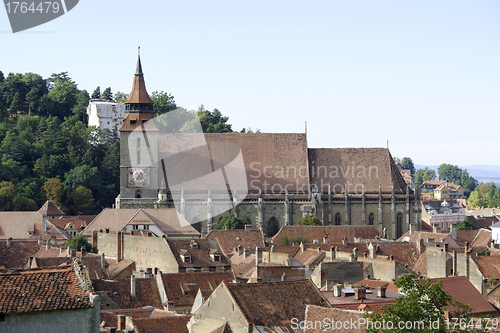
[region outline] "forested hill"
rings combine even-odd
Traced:
[[[102,131],[94,127],[87,127],[86,111],[90,98],[88,91],[78,89],[78,85],[68,76],[68,72],[53,74],[46,79],[35,73],[9,73],[6,78],[0,70],[0,148],[2,155],[0,166],[0,211],[11,210],[37,211],[46,199],[53,200],[66,214],[91,214],[100,212],[103,208],[112,206],[115,198],[119,193],[119,162],[120,144],[118,136],[109,131]],[[196,111],[205,132],[233,132],[228,120],[217,108],[212,111],[207,110],[202,106]],[[178,108],[173,96],[165,92],[152,91],[151,96],[154,103],[155,116]],[[124,102],[128,95],[120,92],[113,95],[109,86],[102,93],[98,85],[91,97]]]

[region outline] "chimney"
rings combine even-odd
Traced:
[[[116,261],[119,262],[122,260],[122,235],[120,231],[118,231],[117,234],[117,241],[116,239],[117,246],[117,250]]]
[[[245,249],[247,248],[243,249],[243,254],[245,260],[250,254],[249,255],[250,249]]]
[[[385,285],[377,287],[377,297],[382,298],[386,298],[386,291],[387,285]]]
[[[241,256],[243,253],[243,247],[240,245],[238,245],[237,250],[238,256]]]
[[[81,246],[81,255],[82,257],[86,255],[87,253],[86,248],[85,246]]]
[[[342,242],[343,246],[347,246],[347,237],[343,237]]]
[[[369,253],[369,257],[371,258],[375,258],[376,256],[376,252],[375,248],[371,242],[368,246]]]
[[[262,262],[262,250],[258,247],[257,246],[255,250],[256,266],[258,266],[258,264]]]
[[[101,268],[104,270],[106,266],[105,254],[103,252],[101,255]]]
[[[92,242],[91,244],[94,248],[94,246],[97,247],[97,230],[95,229],[93,229],[92,234]]]
[[[324,233],[323,242],[324,243],[328,243],[328,236],[329,234],[328,233]]]
[[[467,254],[468,254],[468,250],[469,244],[468,242],[465,242],[465,246],[464,253]]]
[[[281,277],[281,281],[286,281],[286,275],[284,272],[283,275]]]
[[[49,250],[51,244],[49,243],[51,243],[50,239],[48,239],[46,245],[46,250]]]
[[[452,239],[456,240],[457,238],[457,228],[456,224],[451,224],[450,227],[450,235],[452,238]]]
[[[303,243],[301,241],[299,248],[300,246],[300,250],[302,254],[305,250],[305,247]]]
[[[42,228],[44,232],[47,231],[47,208],[44,207],[43,209],[42,224]]]
[[[343,285],[341,284],[337,284],[333,286],[333,291],[334,297],[341,297],[342,295],[341,290],[342,292]]]
[[[43,240],[42,239],[38,239],[38,245],[39,247],[43,246]]]
[[[6,242],[6,246],[8,249],[11,245],[11,242],[12,238],[11,237],[7,239]]]
[[[153,274],[152,273],[152,268],[147,268],[145,274],[145,278],[151,278]]]
[[[244,229],[247,230],[252,230],[252,224],[245,224]]]
[[[330,249],[330,256],[332,260],[335,259],[336,255],[335,250],[333,246],[331,246]]]
[[[354,288],[354,294],[355,292],[354,298],[355,300],[359,300],[366,299],[366,288],[362,287],[358,287]]]
[[[448,243],[444,243],[444,251],[446,252],[448,249]]]
[[[440,229],[439,225],[435,224],[433,226],[433,233],[441,233],[441,227]]]
[[[424,249],[424,242],[421,236],[421,234],[420,234],[416,244],[417,250],[420,256],[423,253]]]
[[[353,254],[354,258],[357,258],[359,253],[358,254],[358,249],[356,248],[353,249]]]
[[[124,315],[117,315],[117,330],[125,330],[125,320],[126,316]]]
[[[154,270],[154,275],[157,275],[159,270],[158,267],[155,267]]]
[[[225,230],[229,230],[229,226],[227,224],[225,227]]]
[[[272,245],[270,250],[272,250],[269,252],[276,252],[276,248],[275,245]]]
[[[136,279],[134,275],[132,275],[131,278],[131,289],[130,294],[131,292],[131,297],[135,297],[136,295],[136,283],[135,279]]]
[[[74,258],[75,256],[76,258],[76,252],[78,251],[71,249],[70,253],[71,251],[70,257]]]
[[[62,254],[63,250],[63,249],[61,246],[59,249],[60,253],[58,254]]]

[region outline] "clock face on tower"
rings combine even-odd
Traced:
[[[150,169],[148,168],[128,168],[128,187],[150,187]]]

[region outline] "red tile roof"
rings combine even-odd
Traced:
[[[133,320],[134,327],[135,329],[135,333],[188,333],[187,324],[192,315],[177,315],[175,316],[166,317],[160,318],[137,318]]]
[[[319,243],[323,243],[324,234],[328,234],[328,243],[342,242],[343,237],[347,237],[347,242],[354,242],[354,238],[373,239],[380,236],[380,234],[376,228],[372,226],[343,225],[341,226],[283,226],[280,230],[272,239],[274,243],[279,245],[286,234],[289,240],[293,238],[299,237],[307,237],[309,243],[313,243],[315,239]]]
[[[0,241],[0,266],[7,268],[22,268],[28,261],[29,257],[34,255],[38,249],[38,240],[29,240],[17,241],[11,240],[9,248],[7,245],[7,241]]]
[[[482,274],[484,279],[495,278],[500,281],[500,256],[471,256],[472,259]]]
[[[94,280],[92,283],[97,294],[105,294],[113,301],[119,305],[121,309],[130,308],[137,308],[147,306],[151,306],[161,308],[162,305],[156,282],[154,277],[150,278],[135,278],[136,286],[136,297],[131,297],[131,279],[126,279],[110,281],[106,280]]]
[[[185,240],[174,240],[166,239],[177,261],[180,270],[190,268],[196,269],[214,267],[212,268],[220,267],[226,269],[230,269],[230,263],[226,256],[222,252],[216,239],[207,239]],[[210,255],[210,250],[217,250],[220,255],[220,262],[213,261]],[[184,262],[180,255],[187,251],[191,256],[191,260],[188,262]]]
[[[232,253],[240,245],[243,249],[247,248],[251,248],[254,252],[256,246],[262,248],[265,246],[264,237],[263,233],[259,230],[249,230],[235,229],[233,230],[214,230],[209,233],[206,237],[208,239],[217,239],[222,249],[226,255]]]
[[[71,267],[63,269],[24,271],[12,273],[0,273],[0,314],[55,310],[64,309],[80,309],[89,308],[93,306],[90,300],[88,293],[80,287],[80,282],[75,272]]]
[[[65,215],[51,200],[47,200],[44,204],[38,211],[42,216],[45,208],[47,211],[47,216],[56,216]]]
[[[100,319],[102,327],[117,327],[117,315],[125,315],[129,316],[133,318],[149,318],[153,313],[155,309],[153,308],[136,308],[134,309],[116,309],[102,310],[101,308],[100,315]]]
[[[493,313],[497,310],[489,303],[466,277],[461,276],[459,277],[453,277],[430,279],[430,283],[442,282],[442,290],[450,294],[454,300],[470,305],[471,310],[470,314],[476,314]],[[453,307],[447,307],[447,311],[452,311]]]
[[[500,219],[495,216],[475,216],[471,215],[467,217],[473,225],[479,228],[483,228],[486,229],[491,230],[490,226],[498,222],[499,220]]]
[[[219,284],[223,281],[230,283],[234,281],[234,274],[230,271],[228,272],[216,272],[202,273],[198,272],[194,273],[181,273],[163,274],[161,276],[168,302],[175,306],[192,306],[196,297],[197,293],[200,288],[203,290],[215,290]]]
[[[350,325],[342,328],[336,328],[335,326],[331,326],[326,329],[323,327],[325,318],[329,320],[325,323],[335,325],[336,322],[344,323],[345,322],[349,323],[353,322],[357,324],[359,318],[363,318],[365,312],[355,311],[350,311],[333,308],[322,307],[313,305],[307,305],[305,312],[305,321],[315,323],[320,321],[321,325],[311,325],[305,328],[303,332],[306,333],[320,333],[331,330],[335,332],[347,333],[364,332],[366,327],[361,328],[359,325],[355,325],[356,329],[350,327]]]
[[[330,307],[328,302],[310,280],[301,280],[270,283],[228,284],[226,285],[241,310],[247,321],[251,324],[263,326],[290,326],[292,318],[297,318],[301,321],[304,316],[305,305],[307,304]]]

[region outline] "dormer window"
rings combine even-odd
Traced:
[[[181,250],[180,253],[179,252],[181,258],[184,263],[191,263],[192,261],[191,255],[188,251],[184,250]]]
[[[195,240],[191,240],[190,245],[191,248],[198,248],[198,244]]]
[[[221,256],[220,252],[217,251],[219,250],[215,250],[214,249],[210,250],[210,256],[213,262],[221,262]]]

